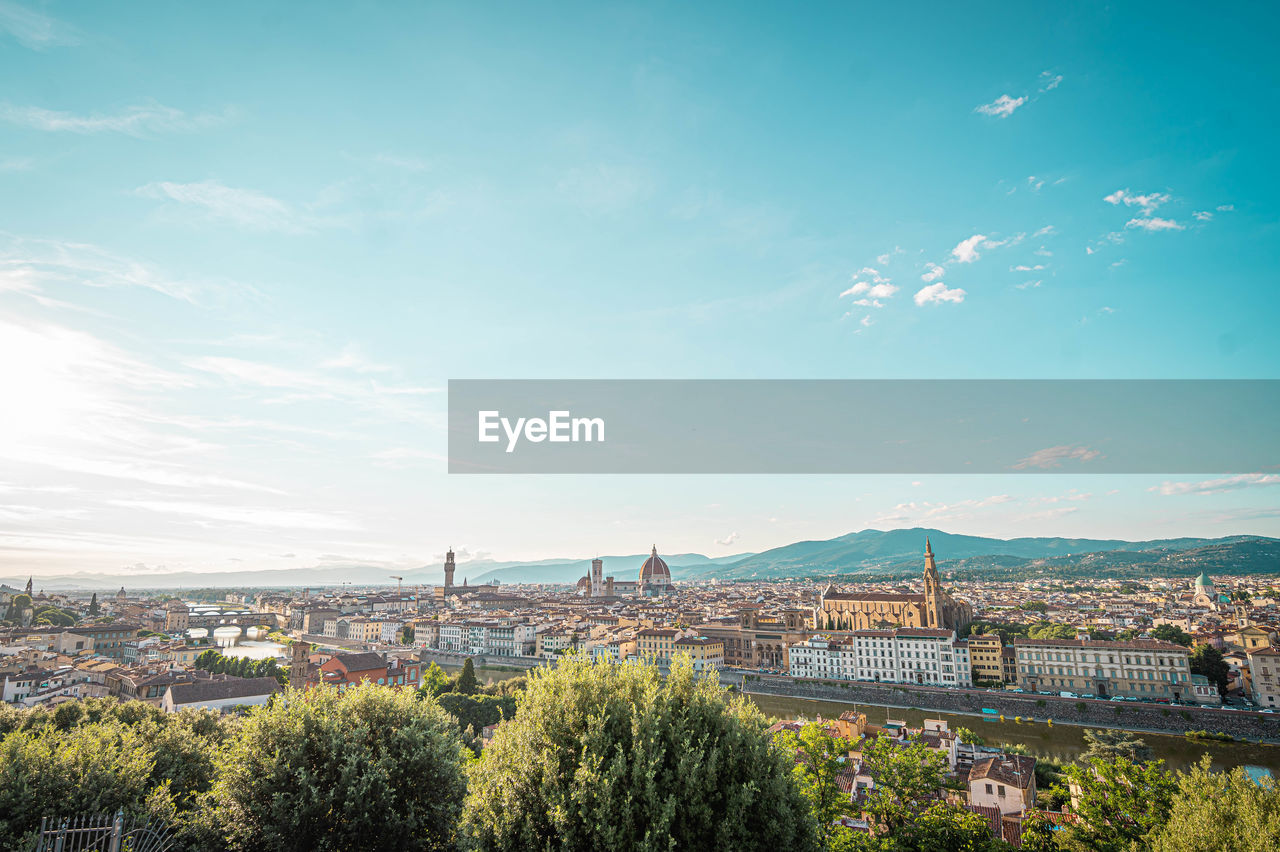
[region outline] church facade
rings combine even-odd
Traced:
[[[958,630],[973,620],[972,607],[967,603],[955,599],[942,588],[930,542],[926,541],[924,579],[924,594],[841,593],[832,584],[824,591],[814,614],[814,629],[825,631],[884,629],[895,627],[919,627]]]

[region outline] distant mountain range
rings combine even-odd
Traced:
[[[1213,539],[1185,538],[1144,541],[1050,538],[999,539],[955,534],[935,529],[914,528],[890,530],[865,530],[823,541],[800,541],[762,552],[711,558],[697,553],[662,554],[676,579],[753,579],[820,578],[867,579],[919,573],[926,538],[930,540],[942,571],[961,579],[1017,579],[1031,576],[1084,577],[1191,576],[1200,573],[1280,573],[1280,539],[1239,535]],[[213,587],[285,587],[392,584],[388,567],[351,564],[299,569],[213,573],[190,572],[134,575],[79,574],[40,578],[35,585],[43,589],[188,588]],[[489,583],[573,583],[589,572],[590,560],[566,558],[523,562],[478,560],[458,564],[456,583],[465,578],[470,585]],[[604,557],[604,573],[622,579],[634,579],[647,554]],[[442,567],[426,566],[403,573],[405,586],[442,583]],[[25,587],[26,577],[0,577],[14,587]]]

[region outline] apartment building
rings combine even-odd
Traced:
[[[653,658],[661,662],[668,662],[675,650],[675,643],[680,634],[679,630],[660,628],[647,628],[639,631],[637,635],[637,643],[640,656],[648,658]]]
[[[968,637],[968,641],[972,678],[974,682],[985,682],[1004,683],[1003,643],[999,634],[981,634]]]
[[[954,631],[940,628],[896,628],[885,630],[859,630],[841,634],[838,638],[824,635],[816,636],[790,647],[790,674],[801,677],[962,687],[972,686],[970,652],[966,641],[956,639]]]
[[[1017,660],[1018,686],[1029,692],[1069,692],[1106,698],[1114,696],[1185,701],[1193,701],[1188,648],[1171,643],[1145,639],[1120,641],[1094,640],[1082,636],[1076,639],[1016,639],[1014,645]]]
[[[1248,658],[1254,701],[1264,708],[1280,708],[1280,650],[1268,646],[1248,654]]]

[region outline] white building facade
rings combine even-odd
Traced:
[[[862,630],[828,636],[816,636],[789,647],[790,672],[793,676],[826,679],[963,687],[972,686],[970,663],[967,643],[956,638],[954,631],[934,628],[896,628],[887,630]]]

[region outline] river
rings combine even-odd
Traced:
[[[246,628],[242,636],[240,628],[231,626],[216,627],[213,632],[213,640],[225,657],[246,657],[252,659],[283,658],[287,656],[287,649],[285,645],[267,638],[269,634],[266,629],[255,627]],[[191,628],[186,635],[192,638],[208,638],[208,630],[204,628]]]
[[[887,719],[901,720],[914,727],[919,727],[925,718],[946,720],[952,729],[966,727],[985,739],[988,745],[1024,743],[1033,755],[1059,763],[1071,762],[1081,756],[1086,749],[1083,733],[1085,728],[1076,725],[1018,722],[1007,717],[1005,722],[972,715],[892,708],[769,695],[750,694],[749,698],[767,715],[781,719],[837,718],[842,712],[855,707],[866,714],[871,724],[881,724]],[[1208,753],[1215,769],[1229,769],[1241,765],[1264,766],[1280,777],[1280,746],[1243,743],[1193,742],[1181,736],[1136,732],[1153,750],[1156,758],[1164,760],[1170,769],[1186,769]]]

